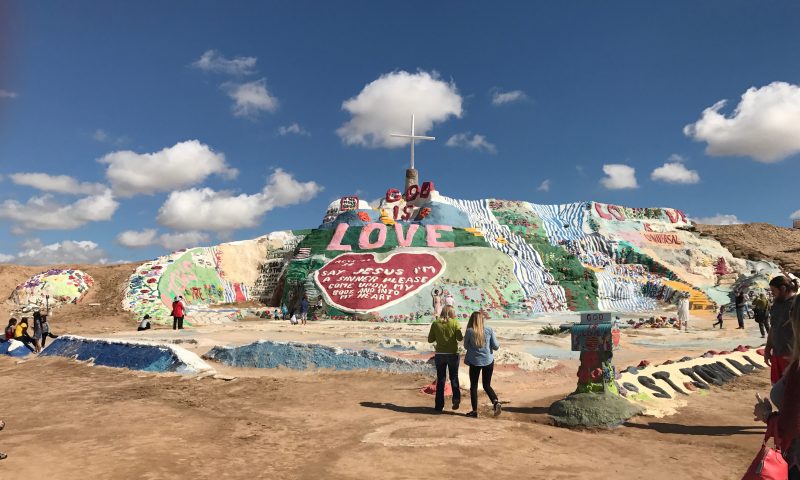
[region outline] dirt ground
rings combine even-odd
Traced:
[[[571,431],[548,425],[546,408],[557,396],[530,403],[518,401],[513,390],[497,381],[497,392],[507,403],[501,417],[490,417],[484,396],[479,420],[449,413],[432,415],[432,399],[417,390],[430,379],[418,376],[359,372],[296,372],[272,369],[259,376],[227,381],[141,373],[91,366],[64,359],[42,358],[18,364],[11,358],[0,358],[0,376],[3,380],[0,411],[8,426],[0,435],[0,449],[10,455],[0,466],[3,478],[59,479],[113,478],[124,479],[383,478],[387,479],[476,477],[565,479],[612,476],[629,479],[738,479],[758,450],[764,427],[751,419],[754,391],[766,392],[769,384],[766,374],[742,378],[708,396],[692,396],[690,404],[674,416],[661,419],[640,418],[611,431]]]

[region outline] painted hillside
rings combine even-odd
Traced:
[[[731,292],[740,284],[756,290],[764,288],[769,277],[780,272],[773,263],[736,258],[715,239],[697,234],[682,211],[666,208],[630,208],[587,201],[555,206],[494,199],[464,200],[445,197],[428,182],[402,192],[392,188],[375,208],[352,196],[332,203],[318,227],[312,229],[274,232],[252,240],[182,250],[141,265],[129,280],[123,307],[139,315],[147,314],[166,321],[172,297],[183,294],[188,304],[187,319],[198,324],[224,322],[258,311],[259,305],[296,309],[304,295],[322,315],[400,321],[428,320],[435,307],[433,292],[440,293],[438,304],[452,302],[461,316],[482,307],[496,318],[530,318],[537,313],[599,309],[624,312],[648,311],[676,302],[680,292],[688,292],[693,309],[711,309],[730,302]]]

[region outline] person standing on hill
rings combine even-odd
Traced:
[[[484,315],[480,312],[473,312],[470,317],[464,337],[464,346],[466,350],[465,363],[469,366],[470,388],[470,397],[472,409],[466,416],[476,418],[478,417],[478,379],[482,376],[483,389],[492,401],[495,417],[501,413],[501,405],[496,394],[491,386],[494,363],[493,351],[499,350],[499,344],[492,329],[484,324]]]
[[[685,293],[680,296],[678,301],[677,308],[677,315],[681,325],[684,329],[684,331],[688,333],[689,306],[689,293]]]
[[[301,323],[305,326],[307,323],[307,319],[309,307],[309,302],[307,297],[308,296],[304,294],[302,299],[300,303]]]
[[[33,314],[33,340],[35,348],[37,353],[41,352],[42,348],[43,348],[41,343],[42,339],[42,332],[41,315],[39,311],[35,311]]]
[[[184,304],[181,302],[179,297],[175,297],[172,305],[172,309],[171,316],[173,316],[173,330],[183,329],[184,309]]]
[[[744,329],[744,321],[746,302],[744,291],[740,290],[736,292],[735,301],[735,306],[738,324],[737,329]]]
[[[765,363],[771,367],[771,380],[774,385],[782,376],[789,363],[794,339],[794,334],[790,317],[790,313],[795,302],[798,287],[796,281],[781,275],[773,278],[769,284],[774,301],[770,311],[770,316],[772,320],[772,327],[769,331],[764,352]]]
[[[770,329],[770,325],[769,310],[771,306],[769,301],[763,292],[753,301],[755,321],[758,323],[762,339],[765,338],[765,332],[768,333]]]
[[[432,322],[428,337],[428,343],[435,343],[435,363],[437,374],[435,400],[435,410],[440,413],[444,408],[444,398],[445,382],[448,370],[452,389],[452,410],[458,410],[460,403],[460,389],[458,377],[459,360],[458,343],[463,340],[463,335],[456,317],[455,309],[451,306],[445,306],[439,318]]]

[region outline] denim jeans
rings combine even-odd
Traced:
[[[744,317],[745,313],[744,312],[744,308],[736,308],[736,312],[738,323],[739,328],[744,328]]]
[[[459,354],[447,354],[435,353],[435,364],[437,372],[436,390],[435,397],[435,410],[443,410],[444,406],[444,393],[447,370],[449,370],[449,374],[453,397],[453,405],[460,403],[460,389],[458,377],[459,359]]]
[[[491,386],[491,381],[493,372],[494,362],[487,366],[469,366],[470,388],[470,394],[472,411],[477,411],[478,403],[478,381],[482,374],[482,380],[483,388],[493,404],[497,402],[498,398]]]

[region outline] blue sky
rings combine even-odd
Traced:
[[[509,2],[499,6],[483,2],[355,2],[24,2],[3,2],[0,14],[0,260],[23,262],[131,260],[151,258],[183,243],[251,238],[273,230],[317,226],[329,201],[352,192],[370,201],[402,183],[408,148],[387,148],[385,137],[370,136],[369,129],[404,130],[411,112],[436,140],[417,147],[421,179],[434,181],[443,194],[464,198],[502,198],[554,203],[594,200],[631,206],[670,206],[696,217],[731,215],[744,222],[763,221],[787,226],[800,204],[795,198],[800,143],[800,3],[720,1],[708,2]],[[704,110],[727,98],[718,112]]]

